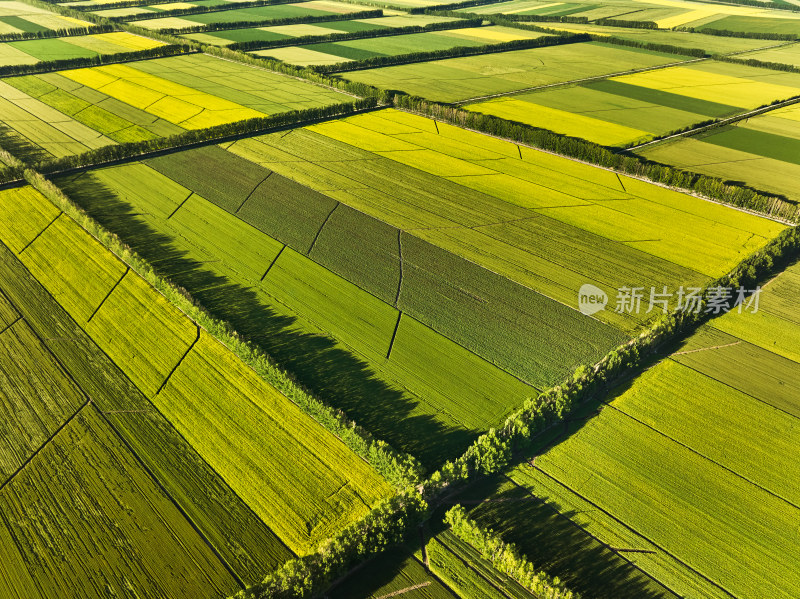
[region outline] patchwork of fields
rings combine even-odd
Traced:
[[[33,157],[59,157],[83,152],[110,144],[140,141],[286,111],[346,102],[351,96],[265,70],[229,62],[203,54],[191,54],[122,64],[67,70],[52,73],[5,78],[0,81],[1,122],[11,130],[6,133],[16,143],[25,146]]]
[[[102,34],[12,42],[0,43],[0,66],[34,64],[44,61],[63,60],[73,58],[81,58],[132,52],[154,48],[164,44],[162,42],[124,32],[114,32]]]
[[[0,596],[12,599],[214,597],[294,595],[355,599],[673,599],[792,598],[800,586],[797,528],[800,493],[795,460],[800,412],[800,246],[795,229],[800,140],[799,0],[777,0],[753,6],[688,0],[502,1],[439,7],[435,0],[315,0],[283,2],[88,0],[47,4],[36,0],[0,0],[0,131],[0,586]],[[657,299],[716,284],[733,273],[735,282],[767,280],[757,310],[695,320],[668,316]],[[541,48],[495,51],[502,43],[543,38]],[[606,299],[605,309],[585,311],[586,287]],[[474,525],[452,518],[454,505],[461,505]],[[639,309],[625,299],[625,290],[642,291]],[[698,132],[701,124],[732,117],[725,125]]]
[[[557,89],[504,97],[466,106],[471,110],[543,128],[608,146],[623,146],[641,143],[709,120],[727,117],[779,101],[800,96],[800,75],[742,66],[729,63],[704,61],[697,63],[611,78]]]
[[[290,18],[309,17],[320,17],[359,12],[365,10],[362,6],[328,0],[310,0],[293,4],[281,4],[224,10],[159,18],[149,18],[142,20],[133,21],[136,25],[152,30],[173,29],[178,30],[222,23],[231,23],[261,21],[265,22]],[[107,17],[140,17],[144,14],[152,14],[151,7],[139,7],[98,11],[94,14]],[[172,4],[163,5],[168,11]]]
[[[91,22],[60,15],[38,6],[34,6],[23,1],[11,0],[1,0],[0,5],[0,35],[27,33],[34,33],[83,27],[93,27]]]
[[[640,550],[633,560],[638,568],[659,580],[679,595],[711,597],[750,596],[793,597],[800,573],[792,556],[797,550],[797,538],[785,535],[799,515],[793,448],[797,446],[798,389],[800,356],[797,352],[798,324],[793,304],[800,289],[800,269],[795,265],[772,281],[763,292],[757,314],[733,311],[702,328],[666,359],[610,398],[600,415],[576,427],[572,435],[536,459],[534,465],[521,466],[509,475],[515,482],[561,510],[573,513],[572,520],[606,544]],[[741,569],[740,555],[749,555],[749,568]]]
[[[344,21],[326,21],[315,23],[244,28],[188,34],[184,36],[188,39],[211,45],[226,45],[243,42],[274,42],[301,37],[351,33],[365,31],[377,31],[403,27],[424,26],[434,23],[442,23],[456,20],[452,18],[427,15],[405,15],[403,16],[387,16],[365,19],[356,19]]]
[[[65,215],[28,187],[0,192],[3,210],[13,218],[1,224],[3,351],[29,360],[45,356],[35,370],[42,371],[40,384],[25,381],[18,395],[4,396],[4,411],[17,415],[3,426],[22,441],[3,447],[4,492],[9,497],[21,463],[42,457],[31,451],[46,435],[54,439],[46,451],[57,451],[58,440],[87,418],[102,418],[97,435],[108,426],[100,445],[114,444],[125,456],[85,455],[79,468],[104,469],[107,460],[138,462],[146,469],[134,476],[152,476],[160,501],[172,509],[169,499],[182,511],[169,517],[182,521],[169,527],[186,548],[186,530],[196,530],[206,542],[199,545],[213,565],[202,566],[196,557],[187,557],[209,580],[189,576],[203,588],[215,583],[220,596],[233,590],[229,572],[251,582],[293,554],[302,555],[366,512],[374,502],[392,491],[370,467],[285,397],[273,389],[218,342],[200,329]],[[147,540],[130,537],[132,549],[163,567],[165,558],[146,551]],[[85,556],[65,547],[62,552],[77,565],[88,569],[99,567],[84,561]],[[92,532],[86,528],[60,531],[68,545]],[[8,381],[19,380],[25,361],[1,374]],[[42,510],[41,525],[61,528],[57,519],[48,524],[47,506],[34,502]],[[3,533],[16,539],[21,532],[10,518]],[[48,573],[46,565],[41,572],[28,571],[34,584]],[[94,575],[76,574],[76,585],[92,579]],[[41,431],[25,426],[32,419],[41,422]],[[222,564],[208,552],[207,543],[223,558]],[[142,316],[134,320],[124,317],[132,312]],[[50,370],[40,369],[54,356]],[[171,457],[163,456],[164,447],[170,447]],[[17,539],[21,551],[29,543]],[[171,569],[168,576],[185,577]],[[33,396],[25,388],[38,389]]]
[[[364,39],[303,45],[256,51],[253,54],[304,66],[334,64],[383,56],[390,56],[449,49],[456,47],[474,47],[525,39],[536,39],[547,35],[538,33],[503,27],[484,27],[468,28]]]
[[[800,16],[788,11],[778,11],[756,6],[740,6],[679,0],[648,0],[643,2],[626,0],[598,3],[593,0],[572,0],[568,2],[549,2],[545,0],[510,0],[505,2],[491,3],[485,6],[471,7],[460,10],[476,14],[532,15],[556,17],[567,16],[574,18],[585,18],[590,22],[601,19],[649,22],[655,23],[661,29],[680,27],[694,28],[751,32],[763,31],[800,34]]]
[[[689,59],[670,55],[591,42],[464,57],[357,71],[344,75],[349,80],[371,84],[383,89],[399,89],[409,94],[444,102],[463,101],[503,93],[648,67],[673,63]]]

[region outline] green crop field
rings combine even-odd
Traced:
[[[443,102],[461,101],[583,78],[622,72],[633,69],[678,62],[681,57],[591,42],[448,59],[358,71],[346,74],[346,79],[370,84],[385,89],[398,89],[416,95]]]
[[[314,65],[335,64],[383,56],[390,56],[442,50],[458,47],[480,46],[488,44],[524,39],[534,39],[546,35],[512,28],[490,26],[438,32],[430,32],[338,42],[321,43],[256,51],[252,54],[267,57],[302,66]]]
[[[123,32],[110,33],[81,36],[0,43],[0,66],[32,64],[42,61],[62,60],[72,58],[94,57],[100,55],[131,52],[148,49],[163,45],[163,42]]]
[[[742,182],[767,194],[783,196],[793,201],[800,200],[795,182],[800,170],[797,149],[800,142],[800,110],[793,104],[729,126],[714,129],[696,136],[671,140],[664,143],[646,147],[641,150],[642,155],[653,160],[677,166],[686,170]]]

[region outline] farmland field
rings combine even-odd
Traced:
[[[345,74],[347,79],[371,84],[384,89],[400,89],[410,94],[445,102],[459,101],[589,77],[621,72],[633,69],[672,63],[687,59],[670,55],[591,42],[457,58],[364,70]]]
[[[334,34],[340,34],[364,31],[374,31],[401,27],[418,26],[424,26],[433,23],[440,23],[456,20],[452,18],[423,15],[408,15],[406,16],[389,16],[367,19],[356,19],[345,21],[326,21],[306,24],[284,25],[245,28],[189,34],[182,36],[188,39],[211,45],[228,45],[232,43],[260,41],[269,42],[309,36],[324,36]]]
[[[729,180],[740,181],[767,194],[783,196],[793,201],[800,200],[795,180],[800,173],[797,150],[800,139],[800,108],[793,105],[775,110],[762,115],[691,137],[669,141],[642,149],[642,155],[653,160],[674,165],[689,171],[699,172]]]
[[[0,35],[19,33],[33,33],[82,27],[92,27],[92,23],[83,20],[62,16],[43,8],[15,0],[2,0],[0,4]]]
[[[122,268],[122,277],[102,279],[116,259],[63,214],[45,224],[47,200],[26,188],[4,191],[8,204],[26,212],[20,220],[31,224],[13,236],[4,221],[0,239],[11,239],[13,251],[3,246],[2,319],[15,328],[3,331],[4,349],[20,356],[39,351],[35,339],[53,339],[48,348],[70,372],[70,380],[81,385],[80,404],[87,408],[84,391],[91,394],[101,411],[149,470],[163,476],[163,485],[219,545],[219,551],[234,562],[239,575],[250,580],[264,572],[265,562],[287,559],[286,545],[300,555],[366,512],[374,501],[391,493],[387,484],[339,441],[236,359],[226,348],[203,332],[132,272]],[[61,411],[69,408],[70,386],[62,373],[60,383],[50,385],[54,397],[25,395],[25,410],[15,409],[21,419],[41,416],[42,433],[30,428],[31,439],[54,433]],[[290,453],[297,470],[287,470],[283,464],[268,477],[262,470],[274,461],[273,452],[266,453],[259,439],[281,436],[280,446]],[[5,472],[26,456],[24,443],[17,443],[13,453],[2,451]],[[62,276],[82,285],[97,285],[97,294],[81,297],[76,288],[65,287]],[[45,261],[53,253],[65,263],[82,264],[85,269],[71,273]],[[229,536],[255,514],[259,518],[236,544]],[[75,367],[87,358],[80,351],[95,352],[95,370]],[[51,326],[76,328],[72,337],[54,336]],[[243,451],[244,443],[251,443],[245,460],[230,461],[231,452]],[[231,429],[232,418],[253,424],[251,430]],[[18,370],[3,368],[3,377],[12,383],[20,377]],[[140,309],[149,318],[128,320],[119,316]],[[59,369],[55,365],[39,376],[59,380]],[[226,511],[218,523],[208,517],[220,508]],[[314,448],[303,459],[300,440]],[[189,344],[181,345],[180,332],[191,332]],[[285,488],[297,489],[308,484],[307,491],[288,495]],[[36,266],[35,280],[22,263]],[[127,390],[110,393],[110,385],[120,385]],[[172,447],[172,458],[162,456],[164,447]],[[37,331],[36,338],[26,335],[28,325]],[[23,396],[9,396],[6,401],[22,402]],[[222,576],[219,589],[231,582]],[[61,409],[51,403],[61,396]],[[215,571],[206,566],[202,570],[212,576]],[[87,319],[87,306],[95,307]],[[15,321],[18,312],[26,321]],[[26,341],[27,351],[18,346]],[[213,497],[213,504],[201,504]]]
[[[503,97],[467,106],[472,110],[524,123],[609,146],[622,146],[649,141],[654,137],[668,134],[711,119],[731,116],[759,106],[800,95],[800,77],[795,74],[778,75],[773,71],[713,62],[703,62],[688,66],[682,66],[586,83],[576,86]]]
[[[16,42],[8,42],[0,44],[0,66],[28,64],[35,64],[40,61],[62,60],[71,58],[90,57],[101,55],[132,52],[148,49],[163,45],[163,42],[123,32],[114,32],[101,34],[37,40],[28,40]]]
[[[310,0],[295,4],[279,4],[271,6],[263,6],[225,10],[178,16],[159,18],[150,18],[138,21],[131,21],[137,25],[151,30],[172,29],[183,29],[219,23],[230,23],[260,21],[266,22],[288,18],[329,16],[358,12],[365,9],[359,5],[325,0]],[[136,7],[131,9],[113,9],[96,12],[99,16],[114,17],[135,17],[144,13],[153,13],[146,7]]]
[[[243,65],[234,65],[201,53],[132,63],[59,71],[55,73],[4,78],[0,83],[1,122],[11,129],[12,139],[29,147],[30,156],[36,158],[58,157],[80,153],[110,144],[140,141],[286,111],[320,106],[347,101],[349,96],[282,75]]]
[[[800,0],[569,0],[481,0],[451,4],[433,0],[0,0],[0,348],[0,599],[215,599],[287,597],[358,599],[795,599],[800,585],[800,467],[795,459],[800,441],[800,192]],[[712,312],[727,285],[754,295],[722,314]]]
[[[295,131],[239,141],[228,147],[172,154],[139,164],[100,170],[60,182],[72,196],[217,314],[230,321],[336,405],[380,435],[431,464],[454,451],[478,431],[501,421],[523,398],[567,375],[578,364],[598,358],[638,325],[636,317],[609,312],[587,319],[572,308],[579,287],[589,279],[610,290],[633,279],[665,285],[696,284],[721,274],[783,227],[708,204],[699,205],[676,193],[613,176],[600,185],[588,182],[607,173],[441,124],[423,118],[389,110]],[[342,364],[350,363],[351,378],[332,386],[299,348],[312,356],[338,352]],[[618,230],[596,225],[610,200],[627,219]],[[337,345],[326,345],[298,344],[297,332],[336,339]],[[199,161],[228,177],[213,180],[190,167]],[[667,236],[647,221],[655,214],[675,228]],[[381,404],[365,399],[372,393],[395,407],[390,423]],[[712,243],[698,231],[711,222],[718,233]],[[439,189],[420,208],[418,193],[422,188]],[[664,238],[658,243],[629,239],[633,222],[643,240]],[[568,280],[553,275],[563,264],[575,274]],[[368,366],[381,383],[366,381],[359,372]],[[513,198],[518,188],[526,191],[526,202],[520,206]],[[423,426],[441,432],[439,436],[414,434]],[[561,183],[557,192],[546,180],[556,177]],[[703,252],[685,252],[682,247],[692,244]],[[398,172],[409,187],[394,184]]]
[[[449,49],[455,47],[480,46],[523,39],[534,39],[547,35],[534,32],[526,32],[518,29],[488,26],[490,27],[465,28],[446,31],[430,32],[346,41],[293,46],[256,51],[252,54],[281,60],[285,62],[304,66],[334,64],[383,56],[389,56]]]
[[[602,412],[535,460],[535,466],[521,466],[510,474],[511,478],[563,512],[573,512],[572,519],[607,544],[647,550],[635,559],[637,567],[659,580],[681,596],[758,596],[763,591],[774,597],[792,597],[800,574],[794,564],[780,561],[796,550],[797,539],[780,533],[797,517],[799,494],[790,447],[796,446],[797,382],[800,375],[800,356],[794,350],[798,324],[785,302],[800,289],[796,265],[778,276],[762,293],[762,306],[756,314],[734,311],[715,320],[686,341],[680,349],[610,398]],[[752,559],[746,573],[737,566],[742,551]],[[782,344],[774,342],[776,331],[786,340]],[[765,329],[763,322],[772,322],[773,330]]]
[[[483,14],[529,15],[583,17],[591,21],[599,19],[617,19],[631,21],[653,22],[661,29],[670,29],[676,27],[694,27],[698,29],[732,30],[749,32],[762,31],[781,33],[800,33],[800,23],[796,14],[753,6],[740,6],[682,0],[650,0],[643,2],[618,1],[601,4],[588,0],[581,0],[564,3],[555,3],[544,0],[510,0],[508,1],[461,9],[465,12]]]

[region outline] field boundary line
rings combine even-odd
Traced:
[[[168,220],[172,218],[180,209],[194,194],[195,196],[195,192],[190,190],[190,192],[188,196],[173,210],[167,218],[166,220]]]
[[[287,244],[283,244],[283,245],[276,255],[270,263],[265,272],[261,277],[260,282],[263,282],[273,267],[280,257],[284,250],[288,247]]]
[[[741,344],[743,340],[739,340],[732,343],[722,345],[714,346],[707,347],[693,350],[677,352],[668,355],[667,357],[691,354],[701,352],[735,346]]]
[[[396,337],[403,314],[402,309],[398,313],[398,317],[395,325],[393,333],[390,340],[389,346],[386,357],[387,360],[391,358],[391,354]]]
[[[692,58],[685,61],[678,61],[670,63],[612,73],[553,83],[535,86],[512,91],[470,98],[449,103],[452,106],[460,106],[492,99],[502,97],[517,95],[539,90],[562,86],[566,86],[591,81],[606,79],[656,70],[703,61],[711,60],[709,56],[701,58]]]
[[[78,388],[87,399],[83,404],[79,406],[75,412],[68,418],[28,457],[0,486],[0,492],[17,477],[32,461],[36,457],[57,437],[59,433],[67,427],[83,410],[87,406],[92,402],[79,386]]]
[[[154,395],[158,396],[165,387],[172,376],[192,350],[200,339],[201,335],[201,329],[200,325],[192,321],[196,328],[196,337],[179,360],[168,374]]]
[[[309,249],[305,254],[310,260],[310,255],[314,248],[325,226],[336,210],[341,204],[340,200],[336,202],[334,206],[324,220],[311,243]]]
[[[59,209],[59,214],[53,219],[32,239],[20,250],[17,256],[20,256],[24,252],[51,226],[57,221],[64,212]]]
[[[114,434],[122,443],[151,479],[171,502],[209,548],[215,556],[236,582],[243,589],[247,589],[246,584],[208,538],[175,498],[160,481],[155,474],[144,462],[125,437],[121,434],[117,428],[103,412],[95,405],[97,412],[103,420],[110,428]],[[216,470],[211,470],[216,473]]]
[[[99,311],[106,301],[116,289],[130,271],[130,267],[126,263],[126,268],[122,275],[111,288],[105,296],[92,313],[87,321],[87,324],[91,322],[94,317]]]
[[[247,202],[258,189],[274,174],[275,171],[269,170],[267,175],[257,184],[245,198],[233,213],[234,216],[237,215]]]
[[[751,118],[800,102],[800,95],[789,98],[781,102],[760,107],[747,112],[717,120],[710,124],[704,125],[665,137],[647,142],[643,144],[622,149],[618,152],[632,152],[643,148],[648,147],[681,137],[692,136],[696,135],[705,131],[710,130]]]
[[[422,583],[404,588],[381,596],[374,599],[388,599],[414,591],[431,585],[431,581],[427,581]]]
[[[663,547],[627,524],[596,503],[551,475],[537,466],[531,464],[531,467],[544,475],[580,499],[604,514],[634,534],[640,537],[658,549],[684,567],[715,587],[719,589],[727,595],[734,599],[740,599],[735,595],[709,577],[697,570]],[[571,518],[564,516],[555,507],[549,506],[555,511],[572,522]],[[610,546],[599,539],[596,539],[610,550],[613,550]],[[576,523],[574,524],[595,538],[595,537],[580,525]],[[648,574],[647,575],[651,578],[663,586],[667,587]],[[616,554],[628,561],[623,555]],[[680,597],[680,595],[672,591],[676,596]]]
[[[4,334],[7,331],[11,328],[18,322],[24,318],[20,315],[18,315],[11,323],[6,326],[1,330],[0,331],[0,335]]]
[[[614,410],[669,440],[728,472],[738,478],[745,481],[751,485],[784,502],[794,508],[800,511],[800,506],[750,479],[742,474],[706,455],[653,426],[637,418],[617,407],[607,403],[606,405]]]

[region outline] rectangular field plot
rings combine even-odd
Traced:
[[[198,54],[139,62],[62,71],[48,74],[6,78],[0,82],[0,121],[10,129],[8,133],[22,158],[43,159],[80,153],[117,142],[134,142],[267,115],[289,110],[315,107],[350,100],[348,96],[282,75]]]
[[[349,4],[325,0],[312,0],[295,4],[283,4],[207,12],[173,17],[155,18],[150,18],[138,21],[130,21],[138,26],[153,30],[180,30],[199,27],[220,23],[265,22],[289,18],[308,17],[322,17],[363,11],[365,8],[356,4]],[[146,7],[137,7],[136,12],[149,12]],[[98,15],[117,16],[106,14],[111,11],[98,11]]]
[[[766,194],[781,196],[793,201],[800,201],[800,195],[796,183],[800,170],[798,151],[800,147],[800,107],[792,105],[692,137],[671,141],[643,148],[641,154],[647,158],[676,166],[683,169],[718,177],[727,180],[739,181]]]
[[[32,33],[81,27],[92,28],[93,23],[70,17],[62,16],[39,7],[13,0],[5,1],[0,1],[0,35],[15,33]]]
[[[346,79],[370,84],[385,89],[400,89],[410,94],[445,102],[461,101],[581,78],[621,72],[632,69],[672,63],[682,59],[673,55],[624,48],[592,42],[464,57],[364,70],[344,74]]]
[[[125,32],[108,33],[80,36],[0,43],[0,66],[32,64],[42,61],[64,60],[70,58],[91,57],[101,55],[124,53],[153,48],[165,43]]]
[[[511,28],[490,26],[446,31],[421,33],[336,42],[284,47],[257,51],[252,54],[273,58],[301,66],[331,64],[371,58],[441,50],[457,47],[479,46],[521,39],[534,39],[546,35]]]
[[[238,589],[237,583],[206,543],[109,427],[95,408],[89,405],[56,436],[0,493],[0,504],[3,513],[0,540],[4,558],[0,567],[0,588],[5,597],[99,597],[107,595],[149,597],[195,594],[211,597],[226,597]]]

